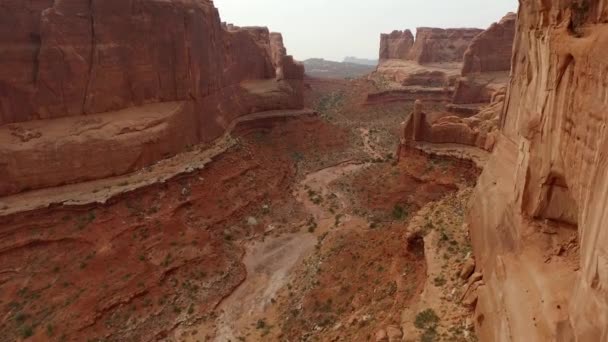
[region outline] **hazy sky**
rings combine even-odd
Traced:
[[[379,47],[379,35],[397,29],[411,29],[415,35],[415,27],[425,26],[446,28],[451,27],[474,27],[485,28],[499,19],[508,12],[517,10],[518,0],[214,0],[215,6],[219,8],[222,20],[240,26],[268,26],[270,30],[282,32],[288,52],[300,60],[315,57],[341,61],[345,56],[354,56],[364,58],[377,58]]]

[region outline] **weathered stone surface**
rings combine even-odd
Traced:
[[[453,101],[454,104],[477,104],[490,102],[491,96],[495,91],[507,85],[509,72],[511,67],[511,60],[517,15],[509,12],[500,22],[492,24],[489,28],[474,38],[464,55],[464,62],[462,70],[462,75],[457,84]]]
[[[378,342],[388,342],[388,336],[386,330],[382,329],[381,329],[377,331],[375,335],[375,341]]]
[[[400,31],[396,30],[389,34],[381,34],[380,43],[380,50],[379,57],[380,61],[391,59],[402,59],[404,60],[409,58],[410,51],[414,43],[414,37],[410,30]]]
[[[478,182],[469,219],[473,247],[479,267],[483,272],[485,286],[479,287],[476,314],[476,327],[481,341],[603,341],[608,335],[608,253],[605,247],[608,243],[606,204],[608,197],[607,123],[608,119],[607,75],[606,52],[608,48],[608,0],[593,1],[521,0],[514,49],[512,77],[495,149]],[[543,225],[551,224],[554,234],[543,234]]]
[[[407,126],[408,133],[404,135],[406,140],[427,142],[434,143],[448,143],[475,146],[488,151],[492,151],[495,143],[495,139],[494,135],[498,128],[500,117],[504,104],[504,96],[505,88],[493,95],[491,104],[485,107],[477,114],[470,117],[464,118],[443,112],[435,113],[428,113],[424,111],[421,104],[415,108],[414,112],[411,116],[412,120],[417,120],[416,124]]]
[[[403,333],[400,327],[396,326],[388,326],[386,330],[389,342],[398,342],[402,341],[403,337]]]
[[[446,29],[423,27],[418,27],[415,40],[410,30],[400,31],[394,31],[389,34],[382,34],[380,44],[380,62],[392,59],[407,60],[415,61],[420,64],[454,62],[462,62],[464,54],[467,49],[475,37],[484,30],[471,28],[456,28]]]
[[[463,265],[460,272],[460,277],[462,280],[466,280],[474,273],[475,269],[475,260],[472,258],[468,258]]]
[[[103,113],[113,116],[118,113],[136,118],[139,110],[146,112],[149,104],[175,102],[189,102],[183,106],[192,112],[178,116],[189,121],[177,124],[185,129],[179,144],[174,144],[169,136],[162,134],[155,143],[147,144],[145,155],[136,162],[127,157],[111,165],[99,165],[91,159],[105,159],[105,154],[114,153],[109,147],[114,145],[107,139],[108,148],[95,155],[83,153],[68,155],[69,149],[59,150],[47,156],[43,145],[29,145],[29,157],[23,163],[13,146],[1,146],[0,174],[18,176],[23,165],[36,162],[31,158],[38,156],[51,165],[61,165],[63,160],[74,158],[73,162],[104,169],[83,170],[86,174],[75,174],[73,169],[64,169],[63,176],[49,177],[49,185],[129,172],[183,148],[186,143],[208,142],[220,136],[233,120],[239,116],[268,110],[301,108],[303,104],[302,87],[304,68],[287,55],[280,35],[271,33],[264,27],[241,28],[221,23],[217,11],[210,0],[180,0],[166,1],[144,0],[72,0],[52,1],[34,0],[30,1],[5,1],[0,12],[0,124],[14,124],[13,131],[20,131],[19,124],[34,120],[53,120],[66,117],[74,118],[64,128],[68,139],[72,134],[67,128],[78,126],[77,121],[84,116]],[[1,181],[15,184],[1,192],[45,186],[37,180],[29,185],[25,179],[5,178]],[[133,142],[147,142],[138,138],[115,148],[139,149]],[[89,143],[96,145],[102,142],[81,139],[82,151],[86,150]],[[54,132],[45,132],[45,124],[39,124],[42,137],[53,136]],[[57,122],[48,121],[48,127],[57,127]],[[158,115],[165,117],[173,116],[170,111]],[[38,178],[42,178],[43,168],[33,168],[41,173]],[[169,147],[160,149],[164,142]],[[102,136],[114,134],[106,131]]]
[[[421,64],[447,62],[462,62],[464,54],[473,39],[484,30],[473,28],[465,28],[443,29],[437,28],[419,27],[417,30],[416,39],[408,58],[416,61]]]
[[[515,13],[509,13],[497,23],[492,24],[489,28],[474,38],[466,51],[464,55],[464,63],[462,73],[463,76],[474,73],[501,71],[509,71],[511,67],[511,59],[516,26],[517,16]]]
[[[0,130],[0,194],[8,194],[30,189],[41,188],[120,175],[151,164],[156,161],[176,153],[197,142],[196,130],[191,125],[194,113],[191,102],[165,102],[126,109],[112,113],[96,114],[76,119],[68,117],[51,120],[39,120],[25,123],[4,125]],[[23,139],[14,132],[28,132],[29,139]]]
[[[0,82],[6,91],[1,93],[0,123],[20,122],[41,118],[51,118],[105,112],[155,102],[202,99],[225,87],[236,85],[243,80],[275,78],[274,66],[282,63],[271,58],[269,31],[265,28],[222,28],[216,8],[207,0],[168,1],[128,0],[61,1],[10,2],[2,13],[7,16],[18,15],[22,26],[15,37],[8,35],[16,30],[11,20],[2,20],[0,39],[3,50]],[[5,94],[17,94],[20,96],[2,96]]]

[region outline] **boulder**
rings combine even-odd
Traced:
[[[517,16],[515,13],[508,13],[498,22],[493,24],[486,30],[476,36],[468,47],[464,55],[464,63],[462,71],[463,76],[474,73],[501,71],[509,71],[511,67],[511,62],[513,43],[515,35]]]
[[[475,269],[475,260],[472,258],[468,258],[465,262],[461,268],[460,274],[460,278],[464,280],[466,280],[474,273]]]
[[[386,328],[388,339],[389,342],[399,342],[403,340],[403,333],[400,327],[392,325]]]

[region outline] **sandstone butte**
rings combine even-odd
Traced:
[[[262,27],[240,28],[222,23],[212,2],[207,0],[162,1],[137,0],[129,1],[69,0],[4,1],[0,15],[0,45],[2,49],[0,75],[0,138],[0,195],[124,174],[146,166],[199,142],[209,142],[219,137],[235,118],[241,115],[272,110],[303,108],[302,91],[303,67],[287,55],[281,36]]]
[[[448,62],[462,62],[463,56],[473,39],[484,30],[472,28],[462,28],[446,29],[423,27],[418,27],[415,40],[410,30],[400,31],[394,31],[390,34],[381,34],[380,52],[379,57],[382,62],[390,59],[411,60],[422,64]]]
[[[474,323],[480,341],[606,341],[608,337],[608,253],[605,247],[608,242],[606,206],[608,181],[606,152],[608,148],[606,125],[608,109],[606,52],[608,48],[608,1],[521,0],[513,49],[511,75],[504,103],[500,107],[493,151],[478,181],[467,220],[479,272],[484,276],[478,284]],[[419,103],[412,119],[404,127],[411,140],[472,143],[465,124],[446,121],[437,124],[437,135],[430,135]],[[513,20],[508,17],[474,40],[466,55],[464,75],[505,68],[504,50],[490,49],[496,53],[483,62],[483,50],[489,47],[486,37],[507,32],[500,26]]]
[[[506,85],[511,67],[511,58],[515,34],[517,14],[509,13],[498,22],[493,24],[486,30],[474,38],[464,54],[461,76],[456,87],[453,103],[458,104],[488,103],[495,91]]]
[[[404,128],[409,136],[415,131],[417,140],[438,144],[453,143],[477,147],[490,152],[494,147],[499,118],[504,102],[510,67],[517,14],[509,13],[498,22],[493,24],[487,30],[467,29],[418,29],[417,47],[407,39],[408,32],[394,31],[391,35],[381,35],[381,51],[407,50],[409,55],[403,58],[391,53],[388,58],[382,59],[376,73],[383,78],[396,81],[396,89],[368,95],[368,103],[397,100],[419,100],[430,103],[445,103],[448,110],[443,112],[429,111],[423,103],[418,104],[414,113]],[[423,63],[418,60],[404,60],[412,57],[415,50],[422,51],[434,51],[427,60],[434,63]],[[453,47],[458,46],[458,55],[441,53],[448,42]],[[415,128],[413,126],[414,117],[418,117]],[[451,37],[458,37],[462,40],[454,41]]]
[[[409,132],[416,131],[416,140],[434,143],[455,143],[477,147],[490,152],[494,146],[501,113],[504,104],[511,60],[517,15],[513,13],[509,13],[498,22],[492,25],[473,39],[465,54],[461,73],[462,77],[457,81],[451,104],[446,106],[455,114],[427,113],[423,105],[418,104],[412,118],[405,129]],[[470,116],[466,116],[471,112],[476,114]],[[417,124],[413,127],[414,120]]]

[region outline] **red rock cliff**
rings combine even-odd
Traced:
[[[416,41],[410,52],[409,59],[414,60],[421,64],[440,62],[461,62],[465,52],[473,39],[484,30],[470,28],[454,29],[446,29],[421,27],[417,28]]]
[[[248,30],[222,29],[217,11],[209,0],[158,1],[142,0],[92,0],[67,0],[51,1],[10,1],[0,14],[0,43],[4,48],[1,57],[0,86],[3,91],[0,95],[0,123],[19,122],[35,119],[99,113],[147,103],[180,100],[201,100],[217,91],[245,80],[275,78],[273,62],[266,50],[270,44],[268,29]]]
[[[511,67],[511,59],[516,26],[517,15],[513,13],[509,13],[498,22],[493,24],[486,30],[474,38],[464,54],[464,63],[462,73],[463,76],[473,73],[500,71],[509,71]]]
[[[107,177],[133,171],[199,142],[208,142],[220,136],[236,117],[259,111],[302,108],[303,102],[302,91],[303,67],[287,55],[281,39],[264,27],[240,28],[222,24],[211,0],[32,0],[28,1],[3,1],[0,13],[0,151],[0,195],[36,188]],[[148,111],[145,122],[134,120]],[[96,155],[91,155],[89,142],[95,146]],[[80,116],[103,115],[80,120]],[[42,164],[44,169],[29,166]],[[40,119],[44,121],[28,123]]]
[[[464,55],[464,62],[462,70],[462,76],[457,85],[454,96],[453,103],[458,104],[476,104],[489,102],[493,93],[505,86],[508,81],[508,75],[511,68],[511,60],[516,27],[517,15],[509,12],[500,22],[492,24],[488,29],[474,38]]]
[[[419,27],[417,32],[415,40],[410,30],[400,31],[394,31],[389,34],[381,34],[379,61],[385,61],[391,59],[410,60],[415,61],[421,64],[445,62],[462,62],[464,54],[473,39],[484,30],[477,29],[462,28],[446,29]]]
[[[482,341],[608,341],[608,213],[605,208],[608,197],[608,134],[606,130],[608,119],[608,61],[605,54],[608,49],[608,1],[520,0],[512,73],[497,146],[479,181],[469,217],[473,247],[486,284],[479,288],[475,323]]]
[[[414,42],[414,37],[410,30],[403,31],[394,31],[389,34],[381,34],[380,45],[380,50],[379,57],[380,61],[391,59],[408,59],[409,54]]]

